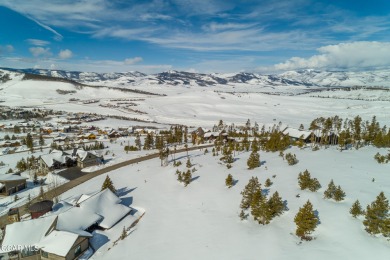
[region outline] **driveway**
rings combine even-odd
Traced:
[[[64,170],[60,172],[58,172],[58,175],[68,180],[73,180],[78,178],[84,175],[86,175],[89,173],[87,172],[82,172],[80,168],[76,166],[75,167],[71,167]]]

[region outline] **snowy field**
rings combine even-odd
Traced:
[[[119,223],[107,233],[108,238],[91,259],[124,259],[129,256],[139,259],[256,259],[260,257],[264,259],[372,259],[374,254],[376,259],[388,259],[390,247],[390,243],[383,238],[372,237],[365,232],[361,219],[354,219],[349,214],[349,209],[355,200],[359,199],[363,207],[374,200],[380,191],[384,191],[386,196],[390,197],[390,186],[389,165],[380,165],[372,158],[378,149],[368,147],[363,149],[340,152],[332,148],[315,152],[293,148],[286,151],[295,153],[300,162],[294,166],[288,166],[277,153],[260,152],[263,164],[259,169],[247,170],[246,163],[249,153],[240,154],[230,170],[219,163],[219,157],[214,157],[209,153],[203,156],[203,151],[190,153],[191,160],[197,170],[193,175],[194,181],[186,188],[176,180],[176,168],[171,165],[160,168],[160,161],[156,159],[119,169],[109,174],[117,189],[127,190],[122,197],[125,201],[131,201],[131,206],[144,208],[146,213],[130,235],[113,248],[112,241],[118,237],[125,223]],[[289,210],[266,226],[259,225],[251,219],[241,221],[239,217],[241,196],[241,192],[251,176],[257,176],[263,185],[268,177],[275,183],[269,188],[269,195],[276,190],[287,203]],[[295,234],[295,226],[293,219],[298,209],[309,199],[319,213],[320,223],[313,234],[316,239],[300,244]],[[323,187],[317,192],[301,191],[298,186],[297,175],[307,168],[313,177],[317,178]],[[63,194],[62,199],[71,198],[87,191],[92,193],[100,189],[105,176],[100,176]],[[323,193],[331,179],[346,192],[346,199],[339,203],[323,199]],[[239,182],[230,189],[226,188],[224,181],[229,172]],[[182,153],[180,170],[185,170],[186,153]]]

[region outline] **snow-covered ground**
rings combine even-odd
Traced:
[[[156,159],[119,169],[109,174],[117,189],[126,191],[121,197],[126,201],[130,201],[132,206],[145,208],[146,213],[130,235],[116,246],[112,247],[112,241],[117,239],[125,223],[120,223],[107,233],[106,243],[93,255],[92,259],[124,259],[129,256],[140,259],[256,259],[260,257],[266,259],[371,259],[374,255],[376,259],[388,259],[390,246],[389,242],[382,238],[373,237],[364,231],[361,219],[354,219],[349,214],[349,209],[354,201],[358,198],[364,207],[375,199],[382,190],[389,199],[390,186],[389,165],[378,164],[373,158],[378,149],[368,147],[358,150],[351,150],[340,152],[333,148],[314,152],[309,149],[301,150],[294,148],[287,150],[296,154],[300,162],[294,166],[288,166],[277,153],[260,152],[263,164],[259,169],[247,170],[246,163],[249,153],[244,152],[236,156],[237,160],[229,171],[224,165],[219,164],[219,157],[213,157],[211,153],[203,155],[203,151],[191,152],[190,157],[197,170],[193,175],[194,180],[186,188],[176,180],[176,168],[171,165],[160,168],[160,161]],[[252,176],[257,176],[263,185],[268,177],[275,183],[269,188],[269,195],[276,190],[287,203],[289,210],[266,226],[259,225],[251,219],[241,221],[238,215],[241,198],[240,193]],[[295,234],[295,226],[293,219],[298,210],[308,199],[313,203],[314,207],[319,213],[320,223],[314,233],[314,241],[300,243]],[[298,186],[297,175],[306,169],[310,170],[311,175],[320,181],[322,188],[317,192],[301,191]],[[100,176],[63,194],[63,200],[87,192],[99,191],[105,176]],[[346,192],[346,199],[339,203],[323,199],[323,193],[331,179]],[[229,172],[239,182],[230,189],[226,188],[224,181]],[[184,163],[178,169],[185,170],[186,157],[184,153],[177,157]]]

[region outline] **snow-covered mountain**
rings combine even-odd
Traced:
[[[243,72],[235,74],[219,74],[215,73],[211,74],[196,73],[172,70],[156,74],[148,75],[136,71],[117,73],[102,73],[73,71],[38,69],[7,69],[6,70],[66,79],[89,85],[116,86],[162,85],[173,86],[183,85],[186,86],[196,86],[203,87],[219,85],[228,85],[243,84],[261,86],[269,86],[273,87],[282,86],[327,87],[377,86],[382,87],[390,87],[390,70],[370,71],[360,72],[328,71],[306,70],[290,71],[279,74],[271,75],[264,75],[256,73],[249,73]]]

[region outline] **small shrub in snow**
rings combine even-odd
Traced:
[[[288,165],[294,165],[298,163],[298,159],[297,159],[295,154],[288,153],[285,155],[285,159],[287,160]]]
[[[228,174],[227,178],[225,180],[225,185],[229,188],[231,188],[233,186],[234,182],[233,176],[230,174]]]
[[[267,180],[265,182],[265,187],[270,187],[273,183],[268,177]]]

